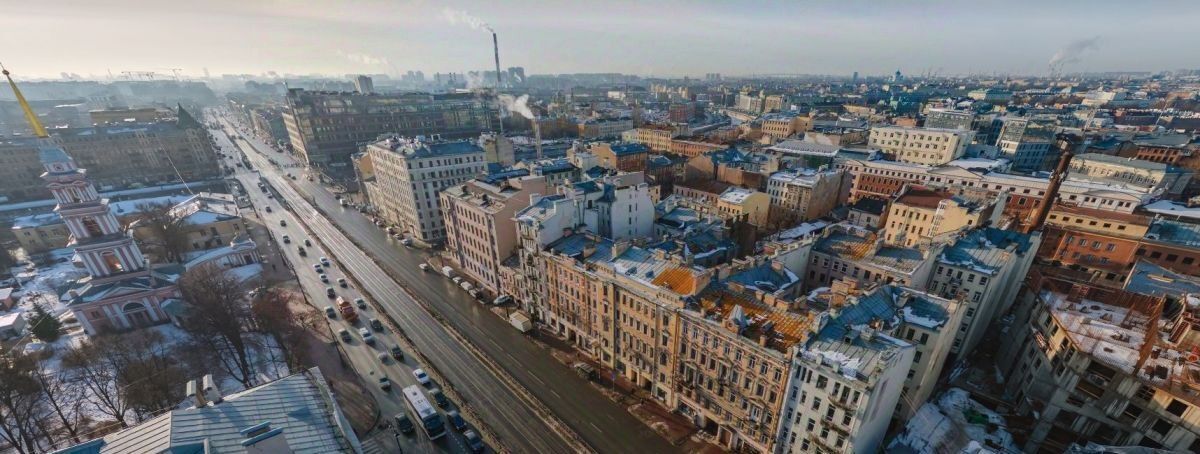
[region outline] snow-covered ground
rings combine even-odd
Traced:
[[[18,299],[18,304],[14,307],[14,311],[29,311],[35,302],[41,302],[46,308],[54,314],[60,316],[67,312],[67,308],[60,300],[56,288],[60,287],[75,280],[87,276],[86,270],[76,267],[72,259],[74,255],[73,249],[67,248],[53,250],[49,253],[53,264],[48,266],[31,269],[23,267],[13,269],[13,273],[22,288],[13,292],[14,298]]]

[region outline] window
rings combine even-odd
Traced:
[[[1182,417],[1187,408],[1187,404],[1184,403],[1176,399],[1173,399],[1167,407],[1167,411],[1173,415]]]

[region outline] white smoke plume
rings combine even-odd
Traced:
[[[506,94],[500,94],[498,97],[504,111],[510,114],[514,112],[530,120],[535,120],[536,116],[527,104],[529,99],[529,95],[523,95],[516,97]]]
[[[484,30],[490,33],[495,33],[489,24],[482,20],[473,16],[465,11],[446,7],[442,11],[443,17],[452,25],[464,24],[475,30]]]
[[[1098,49],[1100,37],[1095,35],[1094,37],[1073,41],[1063,48],[1057,51],[1050,59],[1049,64],[1051,67],[1060,66],[1069,63],[1074,63],[1079,62],[1083,54],[1089,51]]]

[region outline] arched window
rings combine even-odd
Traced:
[[[109,272],[113,274],[123,272],[124,268],[119,259],[114,252],[110,251],[102,253],[102,259]]]
[[[123,310],[125,316],[132,326],[130,327],[138,327],[147,326],[152,323],[149,313],[145,306],[138,302],[131,302],[124,305]]]
[[[103,235],[103,232],[98,222],[94,218],[90,217],[82,218],[82,223],[90,238],[91,237],[98,237]]]

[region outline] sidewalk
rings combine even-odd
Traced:
[[[553,357],[568,366],[578,362],[585,362],[596,368],[598,376],[589,383],[610,399],[624,407],[633,415],[666,439],[673,445],[685,447],[685,451],[690,453],[705,452],[725,452],[718,447],[693,436],[699,431],[687,418],[668,410],[648,392],[638,387],[619,374],[614,375],[614,371],[602,365],[577,351],[570,343],[551,332],[543,330],[539,327],[536,332],[537,336],[529,338],[541,347],[548,349]]]

